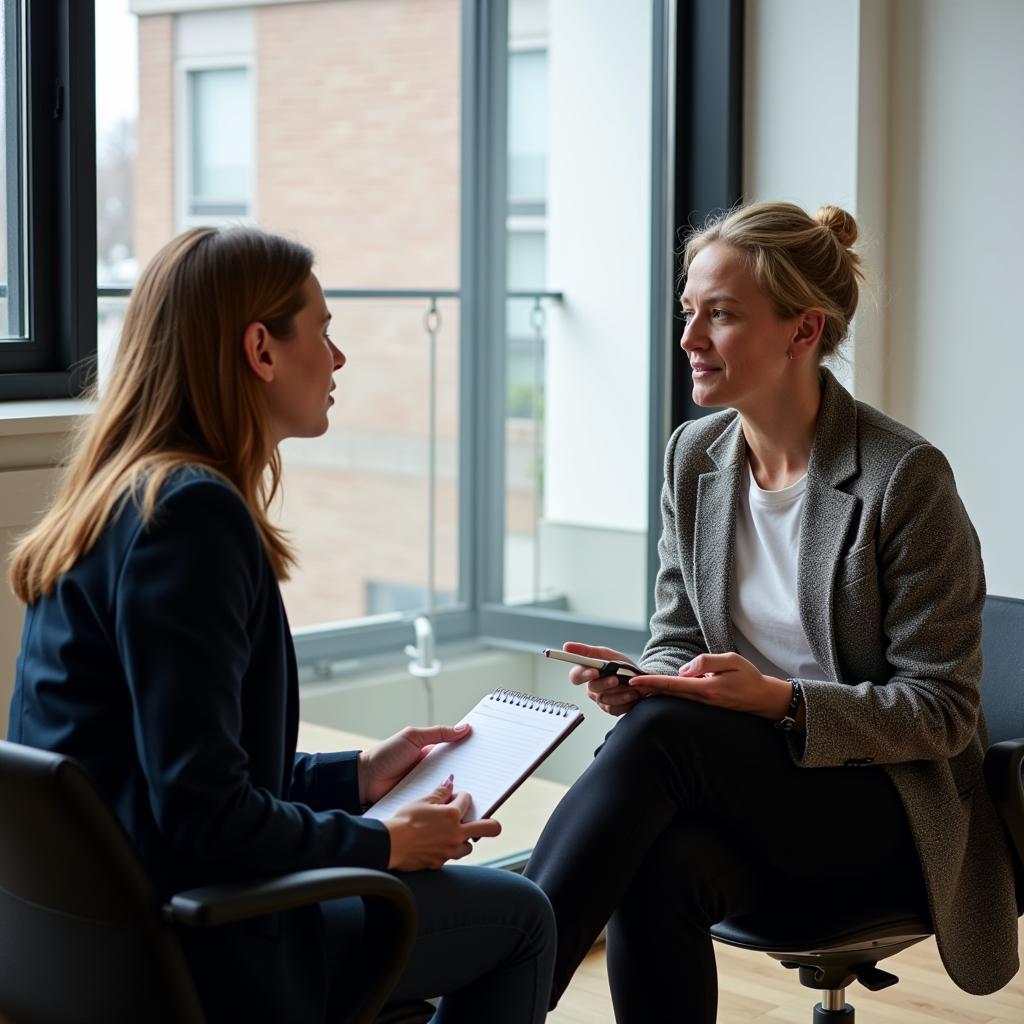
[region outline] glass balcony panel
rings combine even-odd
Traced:
[[[299,570],[282,588],[292,627],[385,615],[406,615],[426,608],[428,576],[429,341],[423,322],[428,300],[330,300],[332,338],[346,355],[347,364],[335,377],[337,388],[328,432],[320,438],[287,440],[281,447],[284,463],[284,488],[276,519],[289,531],[300,560]],[[455,299],[437,302],[442,324],[437,336],[436,577],[438,607],[455,602],[458,592],[458,471],[459,305]]]

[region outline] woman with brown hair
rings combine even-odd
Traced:
[[[554,946],[550,905],[535,886],[506,872],[441,866],[469,852],[471,840],[499,832],[496,821],[463,821],[470,795],[453,793],[450,779],[383,822],[361,818],[358,811],[387,792],[434,742],[457,742],[465,733],[446,727],[407,729],[369,751],[324,755],[296,754],[298,695],[295,655],[278,584],[294,562],[287,541],[266,515],[281,476],[280,440],[323,434],[343,355],[326,333],[330,318],[307,248],[253,229],[203,229],[174,238],[149,264],[132,293],[111,378],[77,440],[55,500],[12,555],[11,585],[27,607],[11,712],[9,739],[76,757],[89,771],[135,843],[161,895],[206,884],[310,868],[350,865],[402,871],[417,901],[420,936],[396,998],[443,996],[438,1022],[537,1022],[545,1016]],[[361,967],[362,907],[358,900],[342,900],[182,938],[209,1020],[338,1020]]]
[[[671,435],[666,452],[656,609],[638,675],[627,685],[577,666],[569,678],[619,722],[548,823],[526,871],[550,896],[558,925],[554,1002],[607,921],[608,967],[617,1020],[631,1024],[673,1020],[709,1024],[716,1019],[717,981],[710,925],[755,909],[771,909],[783,919],[808,903],[835,906],[896,892],[933,922],[944,964],[955,983],[972,993],[988,993],[1006,984],[1017,969],[1014,884],[1010,851],[982,779],[985,727],[980,708],[981,615],[986,589],[978,542],[943,454],[906,427],[853,398],[821,364],[844,341],[857,306],[860,272],[855,219],[839,208],[823,207],[814,218],[792,203],[760,203],[737,209],[692,235],[686,247],[682,347],[690,361],[694,402],[726,409],[682,425]],[[573,652],[619,663],[630,659],[612,649],[567,643]]]

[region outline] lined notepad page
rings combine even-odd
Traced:
[[[391,817],[402,804],[427,796],[452,773],[456,793],[469,792],[473,802],[464,820],[471,820],[490,815],[584,717],[575,706],[552,703],[504,691],[497,691],[486,696],[462,721],[470,723],[472,729],[469,738],[455,743],[438,745],[389,793],[366,812],[366,816],[382,820]]]

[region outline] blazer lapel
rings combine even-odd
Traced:
[[[820,666],[836,681],[841,680],[832,610],[835,577],[858,505],[858,499],[838,487],[859,472],[856,409],[853,399],[838,383],[829,371],[824,370],[822,402],[808,469],[808,482],[801,519],[800,546],[798,565],[798,601],[802,623],[809,646]]]
[[[729,597],[733,568],[733,554],[738,488],[745,461],[745,445],[738,415],[729,426],[706,450],[718,469],[699,475],[698,482],[693,544],[693,573],[697,615],[709,651],[713,653],[727,652],[735,649],[731,624]]]

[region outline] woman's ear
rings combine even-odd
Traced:
[[[819,308],[808,308],[799,314],[794,334],[791,341],[789,350],[791,358],[799,358],[806,355],[814,350],[820,340],[826,321],[825,313]]]
[[[262,380],[267,383],[273,382],[275,375],[275,368],[270,336],[265,326],[259,322],[253,322],[247,326],[243,334],[243,348],[246,360],[252,371]]]

